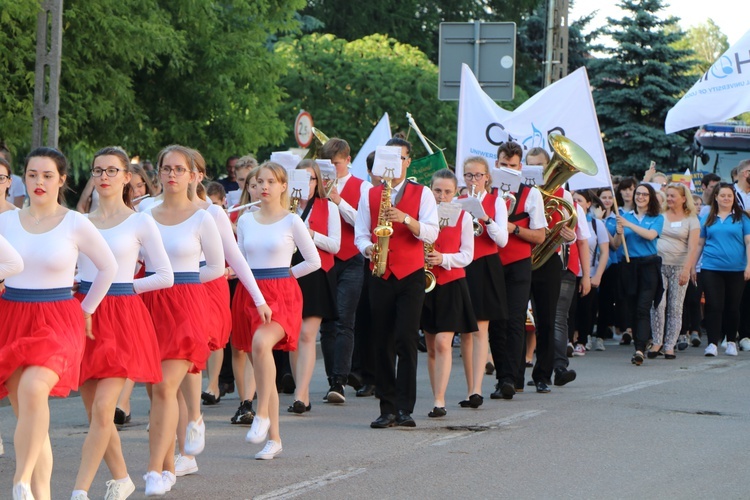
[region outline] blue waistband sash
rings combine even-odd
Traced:
[[[121,296],[136,295],[132,283],[112,283],[108,290],[106,295],[113,296]],[[88,294],[90,290],[92,283],[87,281],[81,281],[79,285],[78,292],[84,294]]]
[[[174,284],[200,284],[200,272],[174,272]],[[146,272],[145,275],[148,276],[155,274],[154,272]]]
[[[73,297],[71,288],[69,287],[46,289],[23,289],[10,287],[6,287],[5,292],[2,296],[5,300],[17,302],[51,302],[68,300]],[[12,320],[12,318],[7,319]]]
[[[271,279],[275,279],[291,277],[289,268],[285,267],[278,268],[274,268],[252,269],[252,272],[256,280]]]

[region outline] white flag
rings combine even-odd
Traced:
[[[739,41],[727,50],[691,88],[667,114],[664,128],[667,134],[673,133],[689,128],[729,119],[750,110],[750,30]]]
[[[511,139],[520,144],[525,152],[534,147],[542,147],[551,153],[547,139],[548,134],[553,131],[561,133],[582,147],[594,160],[598,168],[598,175],[575,174],[569,181],[570,190],[574,190],[610,186],[611,182],[607,160],[602,141],[586,69],[581,68],[537,93],[513,112],[502,109],[484,93],[470,69],[463,65],[459,109],[456,172],[462,182],[462,163],[465,158],[476,155],[485,156],[491,164],[496,160],[497,147],[501,142]]]
[[[369,154],[376,150],[377,146],[384,146],[392,137],[388,113],[386,112],[375,127],[368,138],[358,152],[351,165],[350,171],[352,175],[364,180],[368,180],[368,175],[366,165],[366,159]]]

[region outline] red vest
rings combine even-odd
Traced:
[[[473,260],[498,252],[498,246],[490,237],[487,231],[486,224],[480,220],[479,223],[484,229],[483,234],[478,237],[475,237],[474,244],[474,251]],[[487,216],[494,219],[496,214],[495,209],[497,194],[493,193],[487,193],[482,201],[482,205]],[[460,198],[465,198],[468,196],[463,194]]]
[[[501,261],[503,265],[507,265],[531,257],[532,244],[511,233],[510,232],[507,245],[498,250]],[[508,221],[522,228],[529,228],[529,214],[523,211],[531,187],[521,183],[519,188],[519,192],[515,194],[517,201],[512,213],[509,213]]]
[[[445,254],[457,253],[460,251],[462,230],[462,223],[465,212],[462,211],[456,225],[452,227],[448,226],[441,229],[434,246],[436,251]],[[437,284],[442,285],[456,280],[465,277],[465,272],[464,268],[455,268],[448,270],[440,266],[435,266],[430,270],[436,277]]]
[[[568,261],[568,269],[572,272],[577,276],[579,276],[581,272],[580,253],[578,247],[577,242],[570,245],[570,249]],[[577,210],[577,204],[574,203],[574,209]]]
[[[394,232],[390,238],[388,255],[386,265],[386,270],[382,278],[387,280],[392,273],[400,280],[424,267],[424,249],[423,242],[414,236],[405,224],[393,223]],[[402,199],[394,206],[414,219],[418,221],[423,186],[406,180],[403,189]],[[369,190],[369,195],[371,230],[377,226],[381,198],[384,185],[382,184]],[[377,239],[370,231],[373,243],[377,243]],[[373,263],[370,261],[370,269],[373,269]]]
[[[329,208],[327,199],[315,198],[313,206],[308,216],[309,226],[313,231],[328,237]],[[316,247],[321,259],[321,268],[327,272],[334,266],[334,257],[331,253]]]
[[[341,218],[341,242],[340,249],[336,256],[340,260],[348,260],[360,253],[354,243],[354,227],[344,220],[344,218],[339,214]],[[344,200],[356,210],[360,202],[362,180],[352,175],[347,181],[340,195]]]

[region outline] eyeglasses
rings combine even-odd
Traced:
[[[91,175],[94,177],[101,177],[106,171],[106,175],[111,178],[117,176],[119,171],[124,171],[124,169],[119,169],[115,167],[109,167],[105,169],[99,167],[95,167],[91,169]]]
[[[647,192],[635,192],[635,196],[638,197],[638,196],[645,197],[649,196],[649,193]]]
[[[175,167],[163,166],[159,168],[160,174],[164,175],[168,175],[174,172],[175,176],[179,177],[183,175],[188,172],[187,168],[181,166]]]
[[[310,181],[309,179],[310,182],[317,181],[317,177],[310,177]]]
[[[10,177],[10,176],[2,174],[0,174],[0,183],[5,183]]]
[[[473,174],[469,173],[465,173],[464,175],[464,179],[469,181],[472,180],[479,180],[484,177],[485,173],[479,173]]]

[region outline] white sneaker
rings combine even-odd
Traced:
[[[594,341],[595,337],[589,336],[586,338],[588,339],[586,344],[585,345],[585,349],[588,351],[590,351],[594,349]]]
[[[106,481],[107,491],[105,496],[105,500],[126,500],[135,490],[135,486],[131,478],[128,476],[124,482],[119,482],[115,480]]]
[[[30,484],[26,483],[18,483],[13,486],[12,494],[13,500],[35,500],[31,490]]]
[[[264,418],[260,417],[256,414],[251,427],[246,436],[246,441],[248,442],[257,444],[261,442],[266,439],[270,425],[270,418]]]
[[[152,496],[163,496],[166,492],[164,481],[161,474],[155,471],[151,471],[144,475],[145,484],[145,496],[149,497]]]
[[[169,492],[176,483],[176,478],[175,474],[165,470],[166,471],[162,471],[162,478],[165,490],[165,492]]]
[[[69,500],[90,500],[87,494],[87,492],[82,492],[80,493],[71,495],[71,499]]]
[[[195,473],[199,470],[198,469],[197,462],[195,458],[189,458],[180,454],[175,458],[175,476],[180,477],[184,476]]]
[[[704,354],[705,356],[709,357],[713,357],[717,355],[718,351],[716,344],[710,343],[709,343],[705,349]]]
[[[737,356],[738,354],[737,348],[735,342],[727,342],[727,344],[725,350],[725,355],[730,356]]]
[[[739,347],[741,351],[750,351],[750,338],[746,337],[739,341]],[[0,443],[0,448],[1,446],[1,441]]]
[[[721,347],[726,348],[727,342],[725,337],[720,344]]]
[[[585,347],[581,344],[576,344],[576,345],[573,352],[573,356],[585,356],[586,352],[586,351]]]
[[[701,344],[701,340],[700,335],[696,331],[692,332],[690,337],[690,341],[693,347],[699,347]]]
[[[186,434],[186,439],[184,447],[184,451],[189,455],[198,455],[204,450],[205,444],[205,424],[201,415],[198,421],[192,421],[188,423]]]
[[[596,337],[594,341],[594,350],[599,351],[605,351],[604,340],[604,339]]]
[[[282,451],[282,447],[281,443],[273,440],[268,440],[264,448],[259,452],[255,455],[255,459],[260,460],[270,460],[274,458],[279,455]]]

